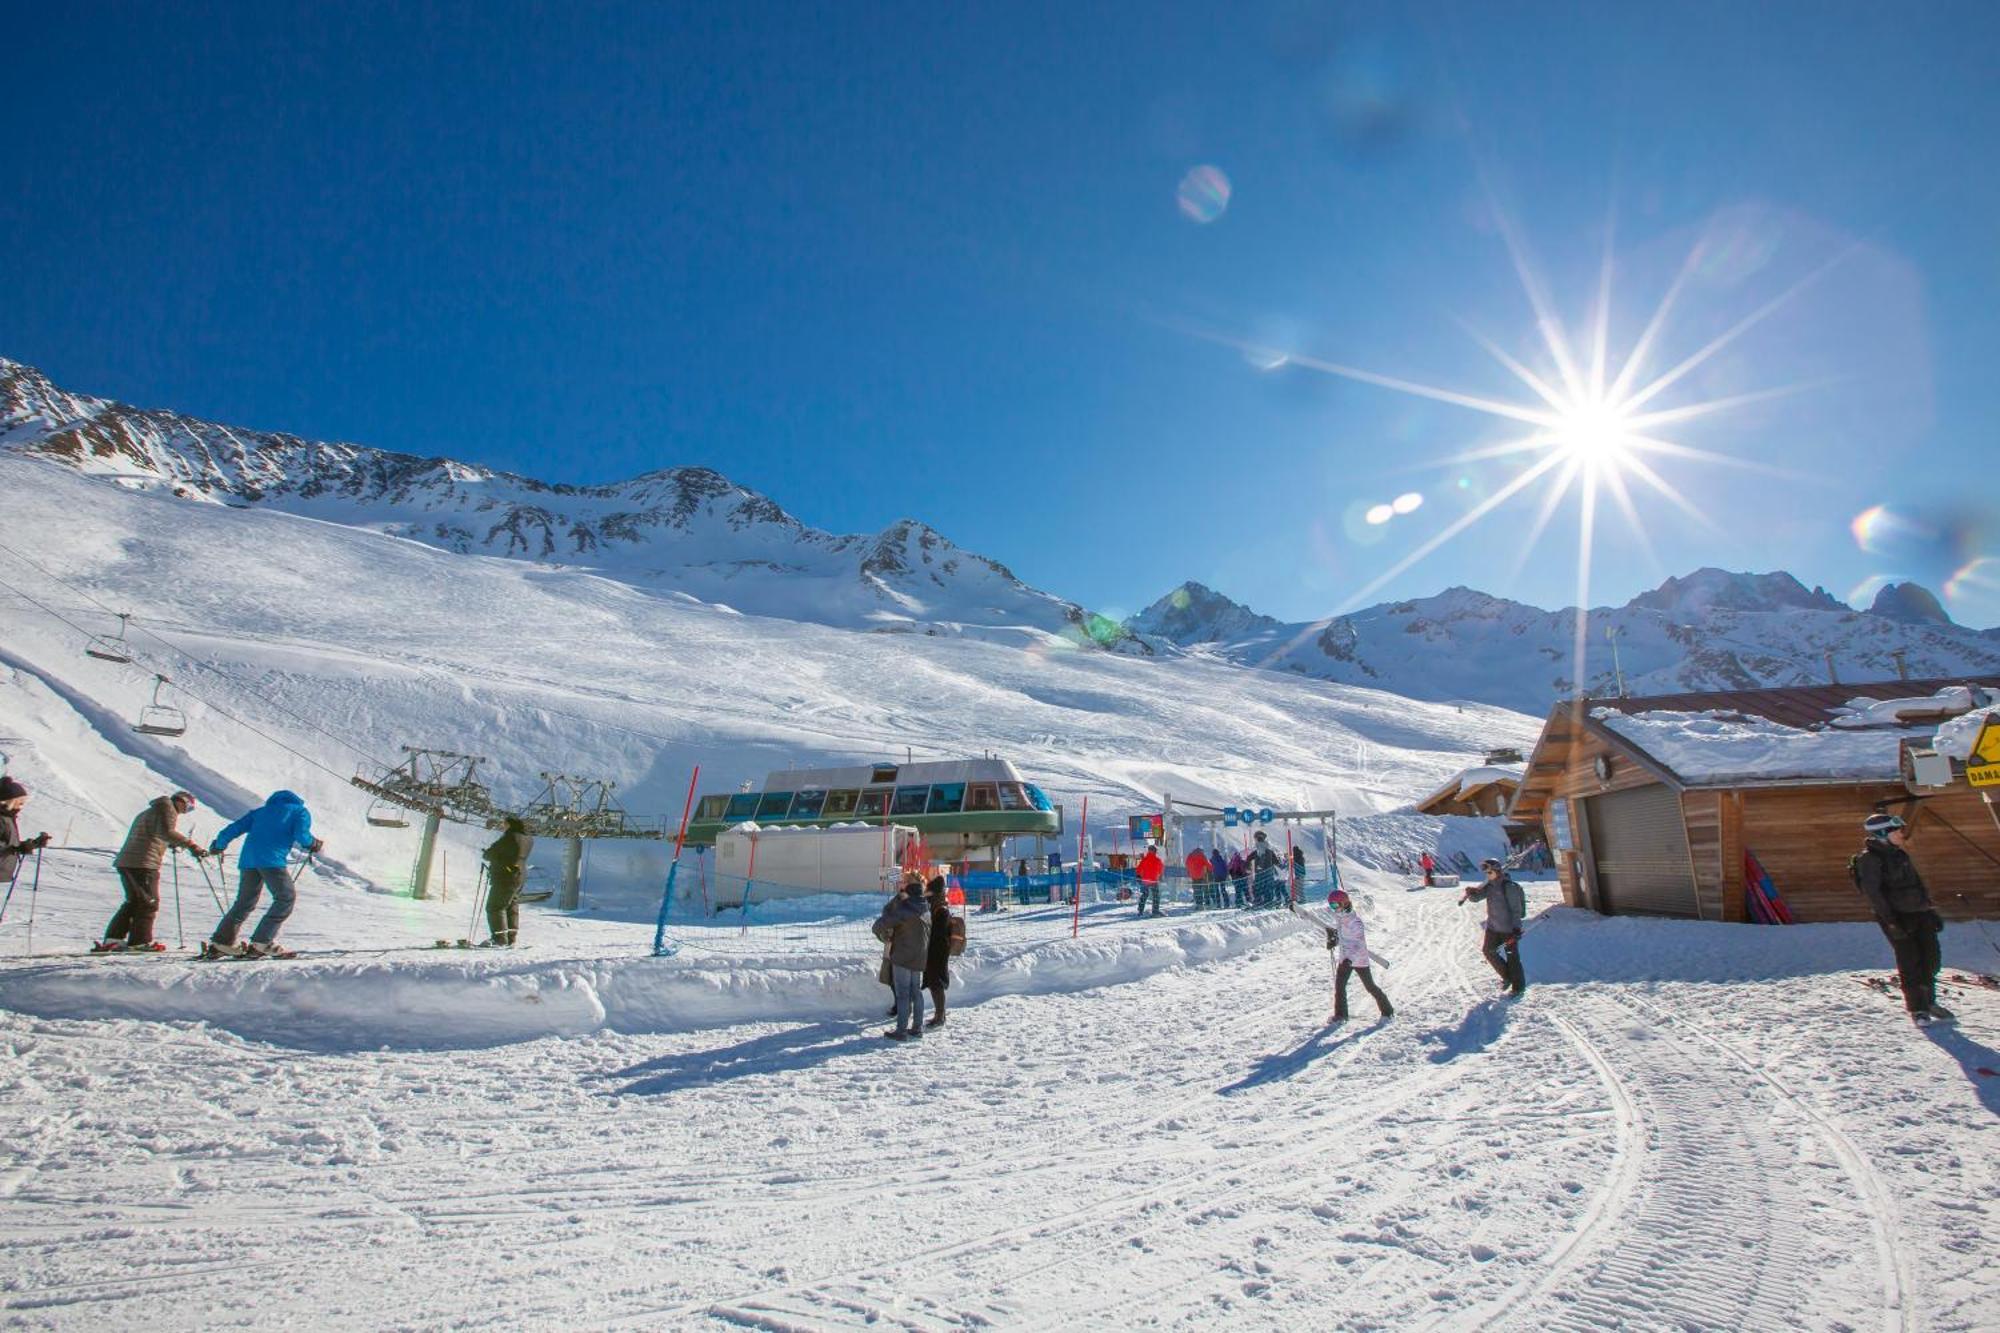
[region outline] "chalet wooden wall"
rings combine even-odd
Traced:
[[[1902,801],[1908,794],[1900,785],[1864,785],[1742,791],[1741,843],[1757,856],[1799,922],[1868,920],[1871,913],[1850,880],[1848,860],[1864,843],[1861,823],[1878,800]],[[1948,919],[2000,918],[2000,831],[1972,789],[1963,788],[1909,805],[1890,805],[1912,823],[1911,855],[1929,887],[1940,914]],[[1736,920],[1742,917],[1740,868],[1736,885]]]

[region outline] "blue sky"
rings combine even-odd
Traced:
[[[1502,420],[1370,384],[1247,359],[1232,339],[1480,395],[1529,396],[1465,331],[1553,376],[1505,240],[1510,228],[1580,337],[1611,235],[1613,366],[1699,244],[1650,367],[1660,372],[1775,301],[1779,303],[1649,406],[1787,390],[1662,432],[1770,470],[1648,455],[1701,521],[1634,481],[1640,527],[1607,504],[1597,519],[1592,600],[1613,602],[1698,565],[1787,570],[1845,596],[1884,574],[1958,583],[1955,610],[1976,625],[2000,620],[1999,504],[1991,480],[2000,386],[1990,367],[2000,309],[2000,96],[1989,73],[2000,22],[1992,5],[923,5],[7,5],[9,187],[0,201],[0,349],[74,388],[219,419],[595,482],[680,463],[711,465],[826,529],[868,532],[911,514],[1064,596],[1123,612],[1192,577],[1284,618],[1463,583],[1553,606],[1576,595],[1577,507],[1565,500],[1532,550],[1538,485],[1399,573],[1398,565],[1540,455],[1445,465],[1450,454],[1507,437]],[[1202,165],[1228,178],[1228,207],[1205,222],[1178,207],[1177,187]],[[1412,492],[1422,507],[1375,526],[1362,513]],[[1849,523],[1886,504],[1864,551]]]

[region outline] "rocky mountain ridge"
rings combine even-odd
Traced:
[[[670,467],[609,485],[564,485],[451,460],[221,425],[167,410],[142,409],[61,389],[34,368],[0,358],[0,451],[55,462],[130,488],[162,490],[187,501],[263,507],[374,530],[456,552],[587,567],[640,586],[669,589],[748,612],[878,631],[962,634],[1022,641],[1053,635],[1077,644],[1146,654],[1150,647],[1102,616],[1021,582],[1003,564],[959,547],[925,523],[905,518],[875,534],[836,535],[802,524],[774,501],[704,467]]]

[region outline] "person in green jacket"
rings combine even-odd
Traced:
[[[519,896],[534,842],[520,817],[510,816],[505,819],[504,832],[481,853],[488,868],[489,887],[486,908],[490,937],[482,947],[511,947],[517,942],[519,915]]]

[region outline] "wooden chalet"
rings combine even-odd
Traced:
[[[1462,770],[1416,804],[1415,809],[1420,813],[1439,816],[1495,817],[1505,814],[1521,784],[1523,759],[1517,749],[1488,751],[1481,765]]]
[[[1851,881],[1847,860],[1863,846],[1862,820],[1880,808],[1911,822],[1910,852],[1945,918],[2000,918],[2000,828],[1980,796],[1946,760],[1940,784],[1938,763],[1926,748],[1939,723],[2000,698],[2000,675],[1566,701],[1551,710],[1508,814],[1515,822],[1540,824],[1557,864],[1566,903],[1610,914],[1651,914],[1744,922],[1745,852],[1753,853],[1798,922],[1868,920],[1869,911]]]

